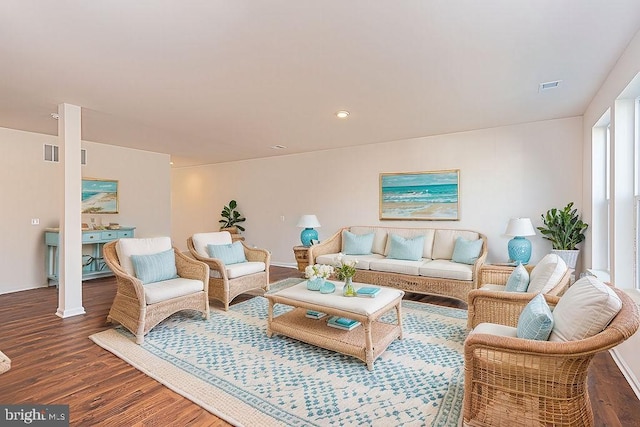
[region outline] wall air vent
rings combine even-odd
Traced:
[[[59,147],[55,145],[45,144],[44,145],[44,161],[53,162],[59,162]]]

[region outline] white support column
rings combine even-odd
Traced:
[[[58,109],[58,134],[60,153],[64,169],[64,201],[61,214],[60,229],[59,282],[57,315],[63,318],[86,313],[82,304],[82,246],[81,211],[81,108],[77,106],[68,104],[59,104]]]

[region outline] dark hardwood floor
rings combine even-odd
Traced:
[[[115,292],[115,279],[107,278],[85,282],[83,286],[85,315],[62,319],[55,315],[57,304],[57,290],[52,287],[0,295],[0,348],[12,361],[12,369],[0,376],[0,404],[69,404],[71,426],[128,426],[137,425],[160,426],[224,426],[228,424],[130,366],[120,359],[96,345],[87,336],[110,327],[105,320]],[[608,353],[604,352],[596,357],[590,368],[589,390],[597,426],[631,426],[640,424],[640,403]],[[415,295],[407,295],[409,299],[461,308],[465,308],[464,304],[450,299]],[[271,282],[290,277],[303,277],[296,269],[271,267]],[[239,296],[234,303],[251,297]]]

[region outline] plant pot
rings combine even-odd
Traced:
[[[569,268],[575,269],[577,263],[577,259],[580,251],[578,250],[559,250],[551,249],[551,253],[557,254],[559,257],[563,259]]]
[[[232,227],[220,228],[220,231],[227,231],[231,234],[238,234],[238,230],[236,226],[230,226]]]

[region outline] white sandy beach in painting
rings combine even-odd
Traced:
[[[114,193],[104,192],[102,193],[98,193],[82,201],[82,213],[117,213],[117,195]]]
[[[431,203],[405,202],[398,201],[394,202],[383,202],[382,207],[384,218],[395,218],[418,219],[430,218],[435,219],[449,219],[453,220],[458,219],[458,203]]]

